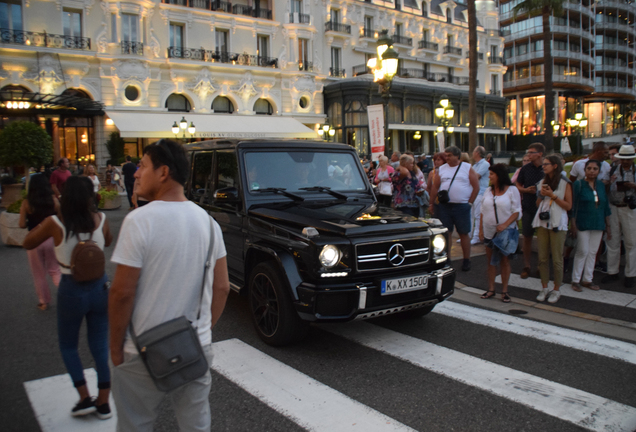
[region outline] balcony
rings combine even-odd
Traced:
[[[488,60],[488,64],[499,64],[503,65],[504,63],[504,58],[499,56],[489,56]]]
[[[443,53],[446,54],[458,56],[461,56],[462,54],[462,50],[463,49],[448,45],[446,46],[444,46]]]
[[[468,80],[470,79],[467,77],[459,77],[455,76],[445,73],[434,73],[428,72],[422,69],[407,68],[403,68],[398,70],[397,75],[402,78],[416,78],[423,79],[427,80],[431,82],[444,82],[453,84],[458,85],[469,85]],[[477,81],[477,85],[479,88],[479,81]]]
[[[352,76],[357,76],[371,73],[371,71],[367,66],[363,64],[363,65],[352,66]]]
[[[234,5],[230,2],[218,0],[162,0],[163,4],[175,5],[220,12],[231,13],[236,15],[249,16],[256,18],[268,19],[272,20],[272,10],[256,8],[245,5]]]
[[[90,38],[51,34],[43,32],[39,33],[26,31],[6,29],[0,29],[0,42],[38,47],[84,50],[91,50],[91,42]]]
[[[256,18],[272,20],[272,11],[268,9],[265,9],[257,8],[252,10],[252,17]]]
[[[424,49],[434,51],[436,52],[439,51],[439,44],[437,43],[430,42],[425,40],[421,40],[418,44],[418,48],[420,49]]]
[[[313,72],[313,63],[311,62],[300,62],[298,63],[299,71],[304,71]]]
[[[376,30],[367,28],[363,28],[362,30],[361,28],[361,37],[367,38],[371,38],[373,39],[377,38],[379,32]]]
[[[346,73],[345,69],[331,68],[329,69],[330,75],[330,76],[335,77],[346,77]]]
[[[484,54],[482,52],[478,52],[477,55],[479,61],[483,61],[484,59]],[[467,50],[466,55],[467,60],[469,57],[469,53]]]
[[[121,41],[120,46],[121,44],[121,54],[139,55],[139,56],[143,55],[144,48],[144,44],[141,42],[125,41]]]
[[[490,95],[492,95],[501,97],[501,91],[496,89],[491,89],[489,92]]]
[[[252,7],[246,5],[242,5],[238,4],[232,6],[232,13],[238,15],[248,16],[252,17]]]
[[[325,31],[333,31],[335,32],[351,34],[351,26],[347,24],[344,24],[330,21],[325,23]]]
[[[413,39],[411,38],[406,37],[395,34],[391,36],[393,43],[401,45],[412,46]]]
[[[190,60],[231,64],[237,64],[245,66],[278,67],[278,59],[268,57],[252,55],[244,53],[243,54],[226,52],[213,50],[207,50],[200,48],[187,48],[170,46],[168,49],[168,58],[174,58]]]
[[[289,16],[289,23],[304,24],[310,24],[310,15],[308,14],[296,13],[290,13]]]

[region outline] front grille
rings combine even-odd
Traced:
[[[402,268],[426,263],[429,259],[429,247],[430,239],[428,238],[420,238],[404,240],[394,240],[372,243],[360,244],[356,245],[357,271],[365,271]],[[401,264],[397,265],[392,264],[388,254],[391,247],[399,243],[404,249],[404,260]]]

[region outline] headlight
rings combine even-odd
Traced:
[[[324,267],[329,268],[333,267],[339,263],[341,257],[341,253],[337,247],[333,245],[325,245],[319,255],[320,262]]]
[[[445,249],[446,245],[446,241],[444,236],[439,234],[434,237],[433,241],[433,245],[434,253],[437,254],[441,254]]]

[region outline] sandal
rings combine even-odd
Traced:
[[[582,292],[582,289],[579,283],[573,282],[572,281],[571,286],[572,290],[578,292]]]
[[[482,294],[481,298],[484,299],[488,299],[495,296],[496,294],[497,293],[493,290],[489,290]]]
[[[600,290],[600,287],[597,285],[595,285],[591,282],[582,282],[581,284],[582,286],[591,290]]]
[[[40,303],[36,306],[41,310],[44,311],[48,310],[49,306],[47,303]]]
[[[501,301],[505,303],[509,303],[511,302],[511,298],[509,296],[507,292],[503,292],[505,293],[502,293]]]

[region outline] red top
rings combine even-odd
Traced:
[[[51,174],[50,181],[51,185],[55,185],[62,194],[65,181],[72,175],[69,169],[64,171],[57,169]]]

